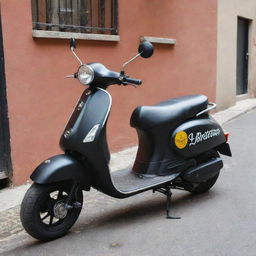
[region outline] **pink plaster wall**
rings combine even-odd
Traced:
[[[173,46],[161,45],[155,45],[155,53],[151,59],[139,59],[127,68],[127,73],[134,77],[143,79],[143,85],[139,88],[113,86],[109,90],[113,97],[113,106],[108,131],[109,141],[112,152],[136,144],[137,140],[135,131],[129,127],[129,119],[132,111],[137,105],[153,104],[172,97],[186,94],[201,93],[206,94],[211,100],[215,100],[216,69],[217,19],[217,4],[215,0],[199,0],[195,1],[187,0],[119,0],[119,28],[121,39],[119,43],[88,41],[78,41],[78,53],[85,62],[103,62],[109,69],[120,70],[121,64],[137,53],[140,35],[173,38],[177,39],[177,45]],[[33,39],[31,35],[32,26],[30,1],[22,1],[18,0],[6,1],[1,0],[7,86],[13,168],[13,183],[17,185],[25,182],[35,167],[43,160],[52,155],[60,153],[58,143],[65,124],[76,102],[84,88],[77,81],[63,78],[68,74],[73,73],[77,67],[77,62],[69,51],[69,40],[53,39]]]

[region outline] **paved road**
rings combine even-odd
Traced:
[[[173,205],[174,203],[173,215],[182,216],[182,220],[165,220],[165,199],[163,195],[148,192],[125,200],[116,200],[94,191],[91,195],[85,194],[85,206],[77,223],[68,235],[63,238],[47,243],[39,243],[22,231],[0,241],[0,254],[5,255],[78,255],[103,256],[162,256],[171,255],[180,256],[185,255],[196,256],[200,255],[215,256],[256,256],[256,202],[255,198],[256,192],[256,152],[255,148],[256,140],[256,111],[254,110],[225,125],[225,129],[230,132],[230,142],[233,152],[233,158],[224,157],[225,166],[217,183],[211,191],[203,195],[193,196],[186,192],[174,191]]]

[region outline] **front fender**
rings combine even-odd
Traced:
[[[63,155],[58,155],[50,158],[39,165],[34,171],[30,177],[35,183],[44,184],[57,182],[67,180],[73,180],[77,182],[81,185],[84,190],[90,190],[91,183],[91,179],[89,173],[86,169],[80,162],[79,160],[69,155],[61,154]]]

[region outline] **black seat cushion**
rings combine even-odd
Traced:
[[[199,95],[190,95],[176,98],[165,101],[160,103],[153,106],[141,106],[136,108],[133,113],[131,117],[130,123],[132,127],[143,129],[147,129],[173,122],[177,123],[182,121],[194,117],[198,113],[203,110],[207,108],[208,103],[208,99],[206,96],[198,94]]]

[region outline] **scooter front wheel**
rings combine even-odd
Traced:
[[[80,187],[76,188],[75,192],[71,196],[72,183],[67,181],[68,182],[62,182],[51,184],[46,184],[42,185],[38,184],[33,184],[26,193],[22,202],[20,215],[22,224],[25,230],[33,237],[42,241],[50,241],[65,235],[75,222],[79,215],[82,207],[83,199],[82,191]],[[67,200],[69,203],[67,206]]]

